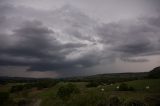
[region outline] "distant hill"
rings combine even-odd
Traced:
[[[4,76],[0,76],[0,84],[13,83],[25,83],[36,82],[42,80],[47,80],[50,78],[34,78],[20,77],[12,77]]]
[[[52,79],[48,78],[31,78],[15,77],[0,77],[0,83],[9,82],[32,82],[36,81],[49,79],[52,80],[64,81],[65,83],[65,81],[76,82],[88,82],[92,81],[108,83],[108,84],[112,83],[117,82],[129,81],[138,79],[153,78],[160,78],[160,66],[155,68],[149,72],[136,72],[120,73],[116,73],[100,74],[88,76],[81,76],[65,78]]]
[[[89,78],[92,77],[97,78],[95,77],[100,77],[103,78],[101,77],[114,78],[118,78],[116,77],[121,78],[126,78],[131,77],[129,78],[134,77],[144,77],[148,75],[148,72],[130,72],[126,73],[115,73],[103,74],[99,74],[91,76],[89,76]]]
[[[64,81],[79,82],[88,82],[93,81],[93,82],[95,81],[101,83],[107,83],[109,84],[117,82],[132,81],[130,80],[142,79],[146,78],[148,76],[148,72],[139,72],[135,73],[116,73],[100,74],[88,76],[77,77],[63,78],[60,80]]]
[[[149,78],[160,78],[160,66],[155,68],[149,72]]]

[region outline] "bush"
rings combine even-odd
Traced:
[[[67,105],[65,106],[108,106],[108,101],[107,96],[103,93],[105,92],[101,92],[89,91],[90,92],[85,92],[75,95],[71,96],[69,100],[67,101]]]
[[[47,88],[51,87],[57,84],[58,82],[57,81],[47,80],[41,80],[43,81],[32,82],[34,83],[29,83],[25,84],[17,85],[12,86],[10,92],[12,93],[19,92],[25,90],[31,89],[35,87],[36,88],[40,90],[40,89]]]
[[[10,91],[11,93],[18,92],[24,90],[25,86],[24,88],[24,85],[15,85],[13,86],[12,86]]]
[[[109,99],[109,106],[121,106],[121,102],[119,98],[116,96],[110,96]]]
[[[94,81],[95,82],[90,82],[85,86],[88,87],[95,87],[99,86],[99,83]]]
[[[127,106],[146,106],[144,102],[143,104],[143,102],[139,100],[132,99],[127,101],[126,101],[124,105]]]
[[[145,98],[145,102],[150,106],[160,106],[160,95],[151,95]]]
[[[128,91],[129,88],[127,84],[123,83],[121,83],[119,87],[119,91]]]
[[[118,90],[121,91],[133,91],[136,90],[132,87],[130,87],[125,83],[121,83]]]
[[[59,97],[63,100],[65,100],[69,98],[72,94],[76,94],[80,92],[80,90],[73,84],[69,83],[69,84],[61,86],[58,90],[57,95]]]
[[[0,105],[3,105],[7,103],[9,99],[9,93],[7,92],[0,92]]]
[[[129,87],[128,90],[131,91],[135,91],[135,88],[133,87]]]
[[[43,81],[39,81],[33,84],[34,86],[35,87],[40,90],[40,89],[47,88],[51,87],[57,84],[58,82],[59,81],[47,80],[41,80]]]
[[[18,100],[17,105],[20,106],[28,106],[29,105],[31,101],[27,99],[23,98],[22,98]]]

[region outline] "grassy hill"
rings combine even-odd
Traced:
[[[136,106],[160,106],[160,78],[150,77],[150,73],[156,72],[152,71],[148,73],[147,72],[143,73],[124,73],[106,74],[102,74],[84,77],[77,77],[58,79],[32,79],[26,78],[3,78],[2,82],[6,82],[0,84],[0,100],[2,106],[131,106],[132,104],[136,104]],[[157,74],[157,68],[155,68],[155,69]]]
[[[110,85],[103,84],[96,87],[86,87],[86,85],[90,82],[73,82],[71,83],[77,86],[77,87],[80,91],[81,92],[77,94],[73,94],[65,101],[61,99],[57,96],[57,93],[60,87],[69,83],[71,82],[60,82],[56,85],[55,86],[43,89],[38,89],[40,90],[33,88],[33,89],[21,91],[17,93],[13,93],[9,96],[15,100],[13,101],[29,100],[27,99],[32,100],[33,103],[27,106],[34,106],[35,103],[38,103],[38,106],[83,106],[81,105],[88,106],[98,106],[99,103],[109,103],[110,99],[113,97],[115,97],[119,99],[119,101],[124,103],[131,100],[135,100],[135,99],[144,103],[149,104],[149,106],[155,106],[155,102],[156,104],[159,99],[156,99],[160,97],[160,87],[159,82],[160,84],[160,79],[144,79],[142,80],[138,80],[123,82],[125,83],[129,86],[131,86],[136,90],[132,91],[118,91],[117,88],[121,83],[110,84]],[[11,84],[4,85],[0,87],[1,88],[0,91],[9,91],[13,85],[13,84],[9,83]],[[151,88],[147,89],[146,90],[146,86],[148,86]],[[104,89],[104,91],[101,90]],[[104,106],[106,105],[101,105]]]
[[[97,87],[88,88],[87,89],[85,85],[88,83],[84,82],[77,82],[73,83],[76,84],[79,89],[80,89],[81,93],[76,95],[71,95],[73,96],[69,98],[72,99],[68,102],[72,102],[71,104],[74,104],[74,106],[78,106],[77,102],[78,103],[84,103],[83,105],[87,106],[91,106],[94,104],[90,105],[85,105],[84,101],[86,100],[82,100],[85,99],[89,100],[93,102],[96,97],[98,101],[101,97],[101,96],[106,98],[107,99],[111,97],[112,96],[116,96],[121,99],[119,100],[125,101],[136,98],[136,99],[141,101],[146,102],[145,99],[148,98],[157,97],[155,96],[160,95],[160,87],[159,82],[160,84],[160,79],[148,79],[144,80],[139,80],[124,82],[127,84],[135,88],[135,91],[118,91],[117,92],[116,87],[120,85],[120,83],[118,83],[111,85],[101,85]],[[35,95],[33,95],[42,100],[41,105],[42,106],[52,106],[56,105],[57,106],[61,106],[63,103],[67,104],[65,100],[65,102],[60,99],[56,96],[56,92],[57,92],[59,87],[65,84],[66,83],[59,83],[59,84],[52,88],[47,89]],[[151,89],[146,89],[146,86],[149,86],[150,88]],[[102,87],[104,90],[104,92],[101,91]],[[75,100],[73,101],[72,100],[73,98]],[[65,105],[63,106],[67,106],[69,105]],[[89,101],[85,101],[87,102],[89,102]],[[153,105],[151,104],[150,104],[151,106]],[[92,99],[94,100],[91,100]]]
[[[69,82],[67,81],[74,82],[85,82],[94,81],[98,81],[108,83],[112,83],[116,82],[120,81],[118,82],[133,80],[139,79],[143,79],[147,77],[149,73],[147,72],[141,72],[133,73],[129,72],[131,73],[116,73],[100,74],[88,76],[73,77],[67,78],[63,78],[59,79],[62,81],[65,81]]]

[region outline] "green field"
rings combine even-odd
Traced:
[[[146,102],[146,98],[157,98],[157,96],[160,97],[160,79],[146,79],[144,80],[137,80],[125,82],[128,86],[131,86],[136,90],[132,91],[119,91],[115,90],[118,88],[115,88],[121,84],[119,83],[118,83],[107,85],[106,84],[100,85],[97,87],[92,87],[86,88],[87,82],[73,82],[71,83],[74,84],[80,91],[80,92],[76,94],[72,94],[71,96],[67,97],[67,100],[63,100],[57,96],[57,93],[60,87],[65,85],[71,82],[60,82],[54,86],[52,87],[39,90],[33,88],[33,89],[28,90],[19,92],[20,93],[13,93],[9,95],[13,98],[14,98],[15,101],[20,99],[23,98],[29,98],[29,99],[34,101],[35,102],[29,105],[30,106],[75,106],[83,106],[81,105],[88,106],[99,106],[98,103],[109,102],[109,98],[117,96],[116,97],[122,102],[128,101],[134,99],[141,101],[147,104],[149,105],[147,106],[154,106],[154,103],[150,103],[152,102],[148,100]],[[6,92],[9,91],[13,84],[10,83],[6,85],[0,87],[0,91]],[[149,86],[149,89],[146,89],[146,86]],[[104,89],[104,91],[101,90]],[[106,106],[104,105],[103,105],[101,106]]]
[[[81,91],[81,93],[76,95],[72,95],[71,99],[73,99],[76,103],[82,102],[80,103],[86,102],[81,99],[85,98],[86,100],[88,99],[91,101],[93,101],[88,98],[92,98],[94,102],[94,99],[99,98],[99,96],[103,96],[107,98],[106,99],[113,95],[115,95],[124,100],[132,99],[136,98],[136,99],[144,101],[145,98],[154,95],[160,95],[160,79],[148,79],[144,80],[138,80],[126,82],[128,85],[133,87],[137,90],[133,91],[115,91],[116,87],[120,84],[118,83],[111,85],[103,85],[96,87],[91,88],[87,88],[84,86],[88,83],[83,82],[77,83],[73,83],[76,84]],[[60,102],[64,102],[62,101],[58,98],[57,99],[56,94],[57,92],[59,87],[65,84],[66,83],[60,83],[58,84],[52,88],[47,89],[43,91],[37,93],[37,94],[31,96],[34,96],[41,100],[41,106],[56,106],[64,104]],[[148,90],[145,89],[146,86],[150,86],[150,89]],[[104,92],[101,91],[102,87],[104,90]],[[92,95],[92,97],[89,96]],[[77,99],[77,102],[76,101]]]

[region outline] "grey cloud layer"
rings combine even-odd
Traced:
[[[31,67],[27,70],[34,71],[65,71],[78,70],[82,68],[89,67],[99,63],[99,57],[97,49],[95,49],[97,44],[93,37],[93,35],[89,34],[88,30],[93,31],[92,26],[92,20],[88,17],[77,10],[77,11],[73,8],[69,6],[64,6],[64,7],[53,12],[48,12],[53,14],[45,18],[53,17],[53,22],[49,23],[48,20],[42,21],[45,19],[31,19],[27,14],[25,19],[23,16],[19,20],[22,23],[11,23],[12,28],[8,27],[7,31],[0,34],[1,39],[0,46],[1,46],[0,51],[0,66],[27,66]],[[12,14],[4,14],[6,21],[11,21],[13,16],[18,22],[18,17],[16,12],[17,11],[13,10],[18,8],[10,7],[12,8],[12,12],[15,11],[15,16]],[[1,24],[2,29],[4,28],[3,26],[8,24],[9,27],[10,24],[4,22],[2,17],[1,20],[5,24]],[[96,46],[93,48],[90,46]],[[21,12],[24,9],[22,8]],[[42,15],[44,15],[42,11]],[[36,18],[38,17],[35,15]]]
[[[82,58],[74,61],[67,61],[65,58],[65,56],[74,50],[76,51],[76,49],[85,46],[84,44],[76,43],[72,43],[62,44],[58,42],[54,36],[56,34],[51,30],[50,30],[42,25],[42,23],[38,21],[33,21],[31,22],[25,22],[23,26],[21,26],[21,28],[14,30],[12,35],[9,36],[14,37],[15,41],[14,40],[13,45],[8,45],[8,46],[1,44],[2,48],[0,49],[1,55],[1,59],[0,57],[1,63],[0,61],[1,65],[15,65],[20,66],[18,65],[28,66],[26,65],[33,66],[30,70],[34,70],[39,71],[44,70],[42,71],[49,70],[56,70],[63,69],[72,68],[76,67],[76,64],[82,64],[83,66],[87,66],[94,63],[86,58]],[[6,44],[7,42],[3,36],[1,34],[1,37]]]
[[[123,56],[132,56],[149,55],[159,53],[160,48],[159,45],[160,45],[159,41],[160,37],[160,33],[159,28],[160,30],[160,25],[158,24],[160,21],[159,15],[158,17],[146,18],[135,20],[126,21],[124,22],[107,24],[100,27],[98,33],[102,36],[103,40],[103,42],[107,43],[112,44],[112,50],[122,55]],[[156,24],[153,23],[156,22]]]
[[[78,71],[101,64],[102,60],[113,62],[111,59],[119,58],[124,61],[129,62],[146,62],[149,60],[142,58],[135,58],[141,56],[145,56],[157,54],[160,54],[160,14],[156,14],[156,16],[151,16],[134,19],[124,20],[116,22],[105,23],[101,23],[95,20],[88,16],[71,5],[66,5],[53,11],[37,10],[32,8],[19,6],[15,6],[10,2],[9,4],[5,2],[1,1],[0,8],[0,66],[19,66],[30,67],[26,70],[31,71],[53,71],[58,72],[64,74],[68,73],[69,74],[74,73],[74,70],[78,70]]]

